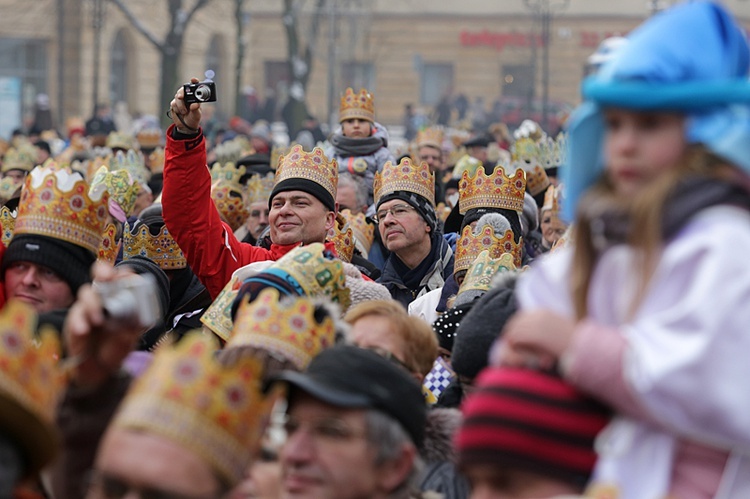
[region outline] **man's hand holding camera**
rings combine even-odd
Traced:
[[[185,89],[182,85],[177,91],[174,98],[170,104],[170,116],[178,132],[185,134],[195,134],[199,128],[201,120],[200,102],[188,103],[185,102]],[[191,78],[191,84],[198,84],[199,80],[196,78]]]

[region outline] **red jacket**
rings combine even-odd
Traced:
[[[272,244],[270,250],[240,242],[229,227],[222,221],[210,195],[211,177],[206,162],[206,148],[202,131],[195,139],[177,140],[172,138],[173,124],[167,131],[162,199],[164,221],[170,233],[184,253],[190,267],[210,292],[212,299],[216,297],[230,279],[234,271],[256,261],[277,260],[302,243],[286,245]],[[333,244],[326,243],[327,248],[333,250]]]

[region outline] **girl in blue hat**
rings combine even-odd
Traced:
[[[750,83],[748,79],[749,53],[744,31],[724,8],[712,2],[690,2],[654,17],[634,32],[615,57],[582,85],[585,102],[570,119],[568,163],[562,174],[567,196],[564,212],[575,224],[572,245],[541,260],[520,279],[517,292],[521,311],[506,327],[499,350],[500,363],[558,368],[571,383],[611,406],[617,415],[600,436],[592,489],[625,499],[662,498],[750,497],[750,394],[740,386],[750,375],[750,264]]]

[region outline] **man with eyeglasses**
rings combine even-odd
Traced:
[[[406,307],[410,302],[428,292],[443,286],[445,278],[453,273],[453,252],[445,240],[439,227],[434,204],[434,176],[425,162],[415,166],[409,159],[404,159],[396,167],[389,162],[384,166],[383,171],[378,173],[374,184],[377,210],[375,218],[382,241],[391,254],[386,261],[379,282],[388,289],[392,297]]]
[[[365,497],[374,499],[409,498],[421,467],[418,449],[425,437],[426,407],[418,383],[400,366],[374,352],[349,345],[341,345],[326,350],[314,358],[305,373],[286,371],[278,379],[289,386],[287,419],[286,423],[287,439],[280,452],[282,471],[282,498],[352,499]]]

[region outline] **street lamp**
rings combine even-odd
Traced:
[[[569,6],[569,0],[523,0],[524,6],[532,12],[536,18],[538,18],[541,25],[542,67],[542,114],[543,126],[546,126],[548,119],[549,83],[549,47],[552,18],[555,13],[563,11]],[[536,56],[534,56],[534,68],[536,68]]]

